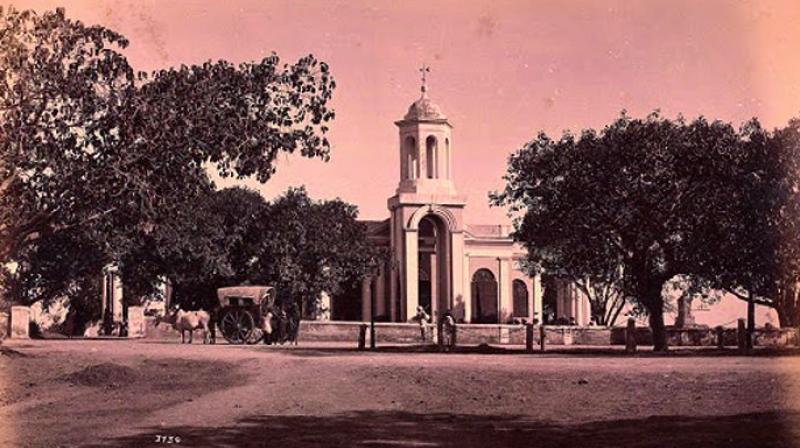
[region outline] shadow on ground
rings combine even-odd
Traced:
[[[578,446],[582,448],[618,446],[633,447],[797,447],[799,414],[760,413],[715,417],[668,416],[643,419],[596,422],[574,425],[545,424],[512,416],[490,416],[365,411],[331,416],[291,416],[269,415],[243,419],[231,427],[166,427],[148,429],[138,436],[109,440],[97,446],[139,447],[153,444],[158,435],[180,437],[180,444],[186,446],[243,447],[349,447],[353,446],[376,447],[407,446],[448,447],[534,446],[538,448]]]

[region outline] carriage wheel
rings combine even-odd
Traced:
[[[241,344],[249,340],[255,326],[254,319],[249,311],[242,309],[232,309],[227,311],[221,321],[221,330],[225,338],[229,343],[236,344]]]

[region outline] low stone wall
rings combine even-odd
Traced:
[[[545,326],[545,343],[549,346],[573,345],[594,346],[625,345],[625,328],[621,327],[608,328],[602,327]],[[472,345],[484,344],[500,345],[504,344],[525,345],[526,329],[524,325],[478,324],[458,324],[457,329],[457,344]],[[359,326],[369,323],[357,321],[311,321],[305,320],[300,323],[299,342],[307,341],[326,342],[344,342],[356,344],[359,336]],[[388,323],[380,322],[376,324],[376,343],[421,343],[420,325],[412,323]],[[667,329],[669,346],[717,346],[717,337],[715,328]],[[785,346],[800,345],[797,329],[786,328],[780,329],[776,328],[770,329],[758,328],[755,333],[754,342],[756,346]],[[145,317],[145,330],[147,338],[164,339],[179,338],[180,334],[168,324],[155,325],[155,317]],[[645,346],[652,345],[652,333],[648,327],[636,327],[636,344]],[[723,332],[725,346],[737,346],[736,328],[725,328]],[[540,342],[540,327],[534,327],[534,344],[538,346]],[[428,326],[426,332],[426,340],[430,342],[433,336],[433,328]],[[370,336],[367,330],[367,341]]]
[[[162,323],[156,327],[156,318],[152,316],[144,316],[144,333],[146,338],[151,339],[180,339],[180,332],[176,331],[169,323]]]
[[[667,328],[667,341],[669,346],[717,346],[717,332],[715,328],[699,328],[681,329]],[[797,328],[756,328],[754,334],[754,346],[785,346],[800,345]],[[636,327],[636,340],[638,345],[652,345],[653,341],[651,329],[645,327]],[[737,328],[723,328],[723,346],[737,346]],[[616,327],[610,330],[611,334],[610,340],[612,345],[625,345],[625,328]]]
[[[330,341],[343,342],[347,341],[355,343],[358,341],[360,322],[308,321],[301,321],[298,339],[300,342],[305,341]]]

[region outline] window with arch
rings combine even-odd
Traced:
[[[451,164],[450,143],[449,138],[445,138],[445,163],[444,167],[445,171],[445,178],[451,178],[451,172],[450,162]]]
[[[436,138],[433,136],[428,136],[426,140],[426,172],[427,178],[434,178],[438,177],[437,174],[438,148],[438,144]]]
[[[405,171],[403,175],[404,178],[413,180],[417,178],[418,170],[418,165],[416,145],[416,141],[414,137],[408,136],[405,141],[404,156],[403,164]]]
[[[498,323],[498,286],[494,274],[488,269],[483,268],[478,270],[473,274],[471,287],[473,310],[473,322],[480,323]]]
[[[512,281],[513,295],[513,316],[518,317],[529,317],[528,309],[528,301],[529,295],[527,286],[523,280],[516,279]]]

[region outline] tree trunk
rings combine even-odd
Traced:
[[[654,351],[657,352],[666,352],[668,349],[666,330],[664,323],[663,308],[663,302],[661,306],[652,307],[649,311],[649,322],[653,337]]]
[[[796,284],[783,285],[775,301],[773,301],[773,306],[777,313],[780,321],[780,327],[796,327],[800,326],[800,285]]]
[[[745,343],[746,349],[751,350],[753,347],[753,341],[755,326],[755,303],[752,294],[749,294],[747,304],[747,329]]]

